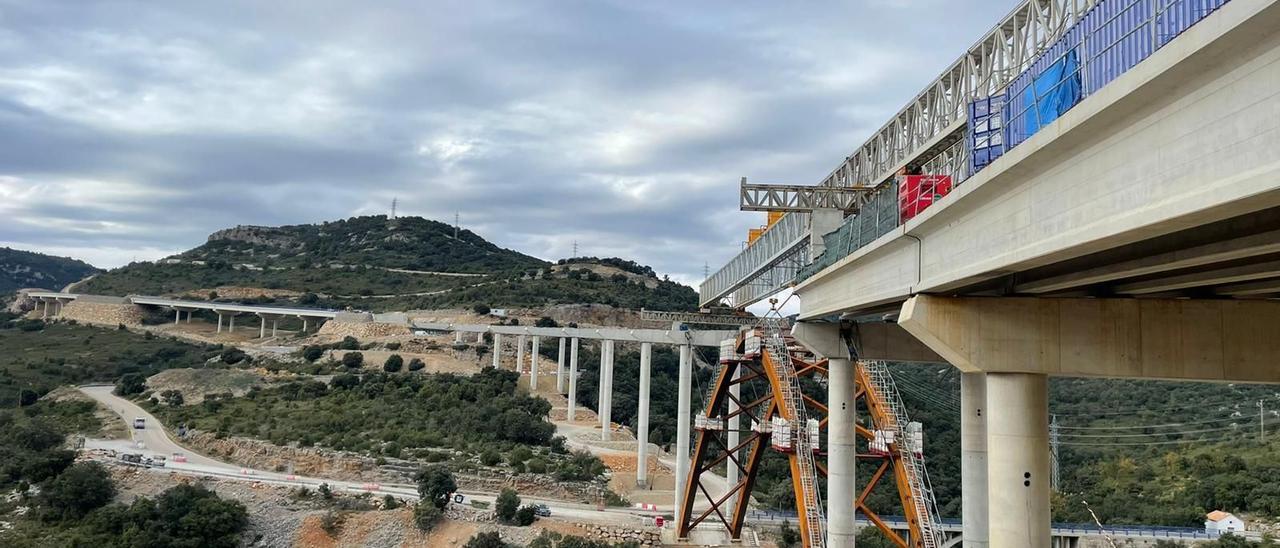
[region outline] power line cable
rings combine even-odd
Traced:
[[[1127,430],[1157,428],[1167,428],[1198,425],[1219,423],[1230,421],[1236,421],[1247,417],[1240,415],[1209,420],[1145,425],[1141,424],[1118,426],[1061,426],[1057,427],[1064,430]]]
[[[1107,434],[1060,434],[1064,438],[1120,438],[1143,437],[1166,436],[1173,436],[1233,430],[1235,428],[1216,428],[1156,433]]]

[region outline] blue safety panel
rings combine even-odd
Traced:
[[[968,110],[968,142],[970,154],[970,173],[976,173],[1004,153],[1004,138],[1002,112],[1006,98],[1003,93],[990,97],[970,102]]]

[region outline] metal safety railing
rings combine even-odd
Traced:
[[[789,283],[800,266],[808,263],[807,249],[809,233],[809,213],[792,213],[784,216],[724,266],[700,284],[700,302],[705,305],[717,303],[723,299],[731,299],[734,304],[752,301]]]

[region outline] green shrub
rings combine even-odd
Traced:
[[[443,516],[443,511],[439,508],[427,501],[423,501],[415,506],[414,511],[414,523],[421,531],[429,531],[433,529],[438,522]]]
[[[398,354],[391,354],[385,361],[383,365],[383,371],[393,373],[401,371],[404,364],[403,358]]]
[[[528,526],[535,522],[537,518],[537,508],[533,505],[526,505],[519,508],[514,519],[514,524],[520,526]]]
[[[360,345],[359,340],[352,336],[345,336],[337,346],[337,349],[342,350],[360,350]]]
[[[496,450],[489,448],[484,451],[479,457],[481,464],[488,466],[495,466],[501,462],[501,455]]]
[[[412,358],[408,365],[408,370],[412,372],[421,370],[425,368],[425,363],[421,359],[417,358]]]
[[[360,352],[348,352],[343,355],[341,362],[343,366],[350,368],[359,368],[363,366],[364,358],[363,354]]]
[[[303,353],[303,358],[310,362],[314,362],[322,357],[325,352],[324,348],[320,346],[311,345],[305,347]]]
[[[113,392],[117,395],[122,396],[128,396],[142,393],[146,391],[146,377],[139,373],[130,373],[122,376],[117,382]]]
[[[495,516],[500,522],[507,523],[512,523],[515,519],[520,507],[521,500],[515,491],[510,489],[503,489],[495,500]]]
[[[44,485],[40,494],[41,516],[51,520],[73,520],[82,518],[91,511],[107,504],[115,497],[116,490],[105,467],[95,462],[86,462],[72,465],[56,477]]]
[[[511,545],[501,540],[500,534],[496,531],[478,533],[467,541],[463,548],[509,548]]]

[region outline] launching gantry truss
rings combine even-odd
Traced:
[[[805,548],[825,547],[822,489],[827,474],[824,445],[827,425],[827,407],[801,387],[826,385],[827,360],[819,359],[777,328],[771,333],[767,323],[765,329],[748,331],[721,350],[721,359],[702,414],[696,417],[694,450],[681,506],[683,514],[676,516],[679,537],[686,539],[694,528],[705,523],[720,523],[734,539],[739,541],[764,454],[772,450],[788,456],[801,536]],[[874,470],[855,500],[856,510],[900,548],[933,548],[940,545],[937,511],[923,466],[918,423],[908,423],[884,364],[861,362],[857,364],[855,404],[861,402],[868,413],[872,427],[857,426],[857,436],[865,444],[858,454],[859,462]],[[866,504],[875,487],[892,476],[909,529],[905,538]],[[713,472],[723,467],[732,483],[725,488]]]

